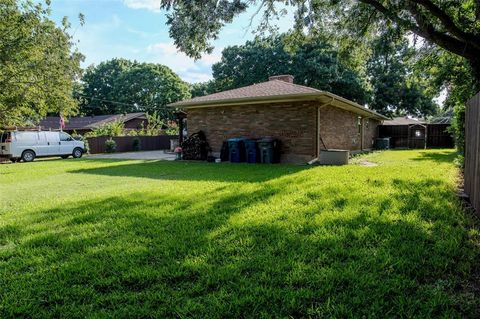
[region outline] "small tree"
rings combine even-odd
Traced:
[[[133,146],[132,144],[133,151],[140,151],[141,149],[141,142],[139,138],[134,138],[133,141]]]
[[[147,113],[147,122],[148,120],[147,126],[145,130],[146,135],[151,135],[149,136],[157,135],[159,134],[163,127],[165,123],[160,116],[156,111],[150,114]]]
[[[105,141],[105,148],[107,153],[112,153],[116,152],[117,145],[115,141],[111,138]]]

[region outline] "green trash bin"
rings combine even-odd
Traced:
[[[279,161],[279,146],[280,144],[278,140],[271,138],[264,138],[257,141],[258,147],[260,154],[260,162],[263,163],[269,164],[278,163]]]

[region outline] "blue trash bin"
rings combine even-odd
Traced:
[[[244,162],[245,160],[245,143],[244,145],[245,138],[231,138],[227,140],[228,144],[229,152],[229,158],[230,162],[237,163]]]
[[[259,162],[259,155],[257,145],[257,140],[248,139],[244,141],[245,146],[246,158],[246,162],[249,163],[255,163]]]

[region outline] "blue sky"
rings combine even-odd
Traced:
[[[206,55],[196,62],[177,50],[173,44],[173,40],[169,36],[165,12],[158,10],[160,0],[52,0],[51,7],[52,11],[51,18],[59,23],[65,15],[72,24],[71,32],[78,41],[78,48],[86,57],[83,67],[117,57],[146,62],[160,63],[169,66],[184,80],[188,82],[199,82],[211,79],[211,65],[220,59],[222,49],[227,46],[241,44],[253,38],[252,32],[257,24],[261,14],[254,21],[253,25],[249,29],[250,20],[257,9],[253,8],[236,18],[233,23],[226,26],[221,32],[219,39],[213,43],[215,48],[212,54]],[[282,32],[288,30],[292,25],[293,18],[290,13],[278,23]],[[85,14],[85,25],[80,27],[78,17],[79,13]]]

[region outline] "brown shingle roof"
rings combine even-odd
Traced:
[[[145,117],[145,113],[141,112],[136,113],[121,114],[109,115],[86,116],[82,117],[73,117],[66,120],[65,126],[65,130],[84,130],[93,129],[103,124],[116,121],[126,122],[132,119],[141,117]],[[47,117],[40,121],[39,125],[44,129],[58,129],[59,127],[60,117]]]
[[[425,122],[420,120],[406,117],[396,117],[392,119],[384,121],[383,125],[400,125],[398,126],[407,125],[420,124],[424,124]]]
[[[206,102],[217,102],[260,97],[270,97],[294,95],[322,93],[322,91],[304,86],[294,84],[279,80],[272,80],[260,83],[240,88],[225,91],[182,101],[170,104],[169,106],[184,106],[196,104],[202,104]]]

